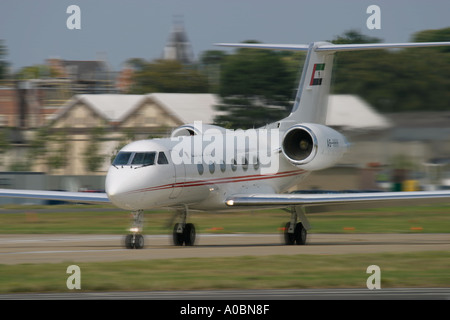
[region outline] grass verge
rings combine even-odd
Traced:
[[[381,268],[381,287],[450,287],[450,252],[420,252],[420,253],[337,255],[324,256],[312,255],[222,258],[196,258],[161,260],[96,263],[77,263],[81,271],[81,291],[133,291],[174,290],[226,289],[310,288],[366,288],[366,280],[371,275],[366,273],[367,267],[374,264]],[[70,292],[65,283],[69,275],[65,271],[71,263],[47,264],[0,265],[0,293],[37,292]]]
[[[63,233],[86,234],[125,234],[131,222],[131,217],[129,213],[109,207],[83,206],[52,206],[50,207],[11,208],[0,210],[0,234],[8,234],[41,233],[46,234]],[[444,233],[450,232],[450,206],[415,206],[408,207],[373,209],[355,211],[308,215],[314,233],[343,233],[347,232],[364,233],[404,233],[411,232]],[[197,230],[202,233],[277,233],[282,226],[289,220],[289,213],[282,210],[263,210],[259,211],[247,211],[232,213],[217,214],[192,212],[189,218],[196,226]],[[144,233],[149,234],[165,234],[173,228],[169,223],[173,215],[171,211],[157,210],[145,213],[145,226]]]

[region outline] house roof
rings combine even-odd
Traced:
[[[142,99],[142,95],[132,95],[110,94],[82,94],[75,96],[67,102],[61,110],[61,111],[54,115],[53,121],[59,118],[69,111],[72,107],[78,103],[83,103],[85,104],[100,116],[106,120],[112,122],[120,121],[127,115],[130,110],[137,108]]]
[[[85,104],[104,119],[110,122],[121,122],[125,119],[147,100],[153,101],[165,109],[167,113],[179,120],[182,123],[191,123],[195,121],[201,121],[205,123],[212,123],[217,112],[214,107],[218,102],[217,96],[212,94],[191,94],[151,93],[153,94],[141,95],[111,94],[87,94],[77,95],[67,102],[63,108],[53,117],[53,121],[59,118],[69,111],[73,106],[80,102]]]
[[[214,117],[220,113],[214,106],[220,103],[219,96],[212,94],[159,93],[153,93],[144,95],[110,94],[87,94],[77,95],[67,102],[61,111],[54,116],[54,120],[59,118],[75,105],[80,102],[84,103],[88,106],[97,114],[109,122],[122,122],[146,101],[150,100],[156,103],[166,111],[170,115],[175,118],[181,123],[192,123],[197,120],[207,124],[214,123]],[[350,95],[330,95],[327,121],[327,125],[339,127],[345,129],[366,129],[370,130],[379,129],[385,129],[392,126],[391,122],[385,117],[377,112],[368,104],[363,100],[356,96]]]
[[[378,112],[362,99],[355,95],[347,95],[330,95],[328,103],[328,111],[326,123],[327,125],[340,127],[349,130],[378,130],[390,128],[393,124],[388,118]]]
[[[219,104],[219,98],[213,94],[188,94],[166,93],[154,93],[147,96],[160,102],[175,116],[183,123],[192,123],[195,121],[201,121],[204,123],[211,124],[214,122],[214,118],[219,112],[213,107]]]

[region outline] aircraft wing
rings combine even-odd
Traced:
[[[55,200],[75,202],[90,203],[108,203],[110,202],[106,194],[106,193],[75,192],[54,191],[32,190],[0,189],[0,197],[17,198],[41,199],[44,200]]]
[[[352,193],[311,194],[237,194],[225,199],[228,206],[246,206],[275,207],[300,206],[305,207],[308,213],[334,211],[344,209],[352,209],[380,207],[403,205],[410,205],[440,203],[446,203],[450,204],[450,190],[446,191],[431,191],[409,192],[374,192]]]

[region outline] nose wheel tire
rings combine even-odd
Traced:
[[[143,235],[139,234],[127,234],[125,238],[125,247],[128,249],[142,249],[144,246],[144,239]]]

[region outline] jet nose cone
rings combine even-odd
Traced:
[[[105,186],[105,190],[108,197],[112,203],[116,206],[120,208],[126,209],[130,209],[127,199],[127,194],[129,191],[127,188],[126,176],[125,178],[120,172],[116,172],[113,170],[120,170],[112,167],[109,171],[106,177]]]

